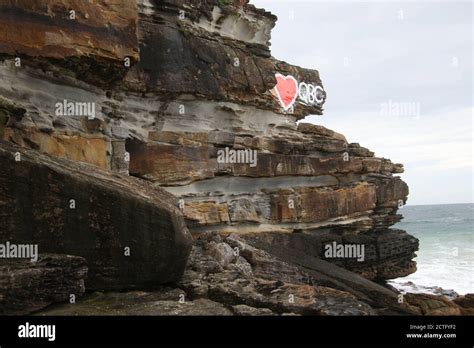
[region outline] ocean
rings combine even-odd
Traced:
[[[451,204],[447,205],[433,205],[405,206],[398,211],[405,218],[394,226],[406,231],[420,240],[420,246],[416,256],[417,266],[417,272],[406,277],[396,279],[389,283],[400,289],[404,289],[412,292],[413,285],[403,283],[412,282],[417,286],[426,287],[432,287],[436,286],[446,290],[454,290],[459,294],[474,293],[474,204]]]

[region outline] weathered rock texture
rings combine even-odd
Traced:
[[[18,244],[37,244],[39,253],[62,253],[81,256],[87,260],[89,270],[86,287],[100,289],[123,289],[149,286],[178,280],[182,275],[191,246],[191,237],[184,223],[181,212],[176,208],[176,199],[163,190],[138,179],[117,174],[113,175],[90,165],[50,157],[33,150],[26,150],[4,143],[0,143],[0,203],[2,214],[2,225],[0,231],[0,241]]]
[[[235,236],[223,240],[219,235],[204,235],[193,249],[184,277],[175,289],[162,289],[152,293],[132,292],[121,294],[108,293],[102,294],[98,293],[86,297],[78,303],[54,306],[38,313],[49,315],[99,315],[105,312],[114,315],[172,315],[241,315],[246,313],[256,315],[296,314],[301,315],[368,315],[376,313],[369,305],[357,300],[355,296],[347,292],[321,286],[312,285],[308,276],[296,267],[285,263],[241,241]],[[235,256],[232,246],[238,244],[243,256]]]
[[[472,314],[472,295],[460,297],[454,302],[449,301],[446,297],[422,294],[406,294],[400,302],[400,294],[332,264],[317,258],[304,257],[296,261],[287,255],[274,256],[249,244],[236,234],[224,238],[214,233],[205,233],[200,235],[194,246],[185,272],[181,281],[173,287],[159,288],[152,292],[135,291],[123,293],[95,293],[84,296],[76,304],[60,304],[51,306],[36,313],[38,315],[223,315],[244,315],[263,316],[286,315],[446,315]]]
[[[7,224],[1,238],[39,240],[43,251],[66,252],[85,257],[89,263],[89,285],[98,288],[123,288],[135,285],[149,285],[175,280],[182,272],[189,247],[187,232],[175,207],[181,207],[189,229],[197,237],[206,231],[241,234],[270,253],[284,248],[283,259],[296,254],[309,259],[313,269],[324,256],[325,245],[333,242],[366,246],[364,262],[349,257],[326,260],[370,279],[381,280],[404,276],[415,271],[414,254],[419,245],[416,239],[390,226],[402,219],[396,210],[407,201],[408,187],[396,174],[403,172],[403,166],[381,157],[356,143],[348,143],[344,136],[319,125],[296,122],[311,114],[321,116],[326,95],[318,71],[301,68],[272,58],[269,47],[270,34],[277,17],[244,1],[103,0],[92,3],[75,0],[47,1],[0,1],[0,138],[25,148],[34,149],[64,160],[55,160],[25,152],[26,162],[13,163],[12,148],[2,148],[2,194],[7,204]],[[269,286],[270,293],[302,292],[306,296],[321,296],[330,303],[341,301],[347,303],[338,309],[309,301],[302,307],[282,308],[277,294],[264,306],[278,312],[343,314],[346,307],[350,313],[372,313],[368,308],[357,312],[358,301],[338,291],[293,285],[262,285],[258,279],[248,284],[249,289],[230,294],[218,284],[233,281],[225,271],[210,289],[211,299],[253,307],[254,289]],[[58,115],[57,103],[88,103],[94,106],[95,114]],[[256,161],[221,160],[222,151],[255,151]],[[286,76],[287,89],[281,91],[276,73]],[[74,215],[67,207],[67,201],[74,197],[78,203]],[[225,254],[224,245],[215,245],[214,256]],[[110,172],[133,175],[144,180],[126,179]],[[123,247],[131,245],[131,257],[123,257]],[[78,163],[84,162],[107,170],[103,172]],[[241,313],[253,312],[248,307],[237,307]],[[176,197],[165,194],[159,185]],[[249,298],[235,301],[236,295]],[[315,94],[308,98],[309,87]],[[238,262],[224,259],[224,263]],[[327,281],[335,287],[335,280]]]
[[[19,259],[3,260],[0,264],[0,315],[23,315],[42,308],[54,302],[70,301],[72,294],[76,300],[85,292],[84,279],[87,273],[86,261],[82,258],[68,255],[42,254],[37,261],[33,263],[29,260]]]
[[[90,78],[95,82],[111,81],[122,74],[123,59],[128,57],[132,62],[138,60],[137,18],[137,2],[124,0],[101,0],[92,2],[79,0],[61,0],[57,1],[43,0],[1,0],[0,5],[0,35],[2,39],[0,43],[0,52],[9,56],[22,57],[30,64],[53,69],[54,65],[63,66],[79,75],[86,80]]]

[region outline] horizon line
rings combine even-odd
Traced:
[[[463,202],[459,203],[441,203],[423,204],[405,204],[404,207],[409,206],[419,206],[436,205],[452,205],[469,204],[474,204],[474,202]],[[403,209],[402,207],[401,209]]]

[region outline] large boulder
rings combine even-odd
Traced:
[[[38,244],[39,254],[47,252],[77,255],[86,258],[90,270],[86,282],[86,288],[107,289],[143,288],[178,280],[182,275],[193,240],[186,227],[175,198],[165,191],[139,179],[108,172],[86,164],[51,157],[32,150],[26,150],[4,143],[0,143],[0,202],[2,221],[0,232],[0,241],[22,244]]]

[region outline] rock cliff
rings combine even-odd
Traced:
[[[4,218],[0,239],[39,244],[40,251],[83,256],[89,264],[85,290],[150,290],[154,286],[173,283],[193,299],[200,299],[199,314],[214,301],[225,305],[220,314],[256,314],[255,308],[267,308],[261,313],[336,314],[418,313],[416,309],[399,304],[395,293],[371,281],[380,282],[414,273],[418,241],[403,230],[389,228],[402,218],[396,211],[407,201],[408,187],[396,174],[403,172],[403,166],[375,156],[373,152],[320,125],[301,122],[307,115],[322,115],[326,93],[318,71],[301,68],[271,57],[269,36],[277,17],[244,1],[191,0],[98,0],[92,3],[76,0],[0,0],[0,136],[1,140],[0,201]],[[329,247],[364,247],[359,255],[328,255]],[[289,306],[281,304],[288,294],[297,294],[303,300]],[[190,232],[198,242],[184,271],[191,241]],[[72,215],[64,205],[73,198],[79,206]],[[177,314],[195,313],[192,308],[177,310]],[[130,293],[139,308],[141,295]],[[124,247],[132,249],[129,258],[123,256]],[[292,276],[283,277],[286,268]],[[164,294],[159,301],[170,301]]]

